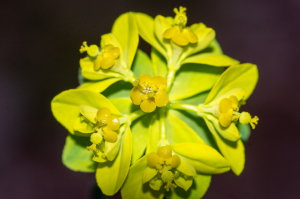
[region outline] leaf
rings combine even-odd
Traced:
[[[160,119],[159,121],[157,114],[154,114],[150,122],[148,135],[148,139],[146,153],[147,154],[157,148],[161,139]]]
[[[179,154],[176,155],[179,155],[181,160],[180,164],[176,169],[182,173],[189,176],[197,177],[197,174],[195,169],[184,157]]]
[[[131,83],[122,81],[118,81],[110,86],[110,89],[107,89],[101,93],[101,94],[105,96],[109,99],[120,98],[126,98],[130,99],[130,92],[133,87],[133,85]]]
[[[124,98],[114,98],[110,99],[110,101],[123,115],[131,113],[133,110],[133,106],[134,106],[130,98],[128,97],[129,98],[122,97]]]
[[[217,146],[211,133],[207,127],[204,120],[198,116],[189,112],[173,110],[169,110],[169,112],[184,122],[192,129],[196,132],[199,137],[208,145],[216,149],[217,149]]]
[[[244,124],[238,123],[237,126],[239,133],[240,131],[241,136],[241,140],[245,142],[248,141],[249,137],[250,137],[251,131],[249,124]]]
[[[90,57],[87,57],[80,59],[80,65],[82,69],[82,71],[81,72],[83,77],[90,80],[100,80],[112,77],[123,78],[123,77],[124,76],[119,73],[113,72],[109,69],[100,69],[97,71],[94,70],[94,62],[95,58]]]
[[[161,188],[159,191],[155,191],[150,188],[149,183],[147,183],[143,184],[143,174],[148,165],[146,156],[144,156],[136,162],[131,166],[126,180],[121,190],[121,192],[122,198],[139,199],[163,199],[164,195],[165,189]]]
[[[170,40],[165,39],[163,36],[163,34],[167,29],[172,28],[172,26],[173,18],[169,17],[165,18],[164,16],[158,15],[157,15],[154,20],[154,29],[156,38],[157,38],[162,46],[166,49],[167,53],[169,59],[171,59],[173,51],[172,48],[170,41]]]
[[[57,121],[61,123],[71,134],[74,134],[73,126],[75,121],[80,116],[80,112],[79,105],[88,105],[97,108],[105,107],[109,108],[112,114],[117,115],[122,114],[111,104],[109,100],[102,95],[98,93],[87,90],[72,89],[63,92],[54,97],[51,103],[52,112]]]
[[[165,78],[166,78],[167,74],[167,64],[165,59],[155,48],[151,48],[151,55],[152,65],[153,71],[155,76],[161,76]]]
[[[210,48],[212,53],[223,54],[223,52],[217,40],[215,39],[214,39],[207,48]]]
[[[133,152],[132,156],[131,163],[132,164],[138,160],[145,152],[146,147],[147,145],[149,129],[150,122],[153,115],[152,114],[148,114],[134,121],[132,125],[131,124],[132,132]]]
[[[95,119],[97,115],[98,109],[90,106],[85,105],[81,105],[79,106],[80,112],[81,114],[92,123],[95,124],[96,124],[96,123]]]
[[[197,134],[197,133],[184,122],[178,118],[178,117],[173,114],[174,113],[173,111],[169,111],[166,118],[166,122],[167,138],[170,144],[174,144],[186,142],[193,142],[204,143],[204,142]]]
[[[119,78],[108,78],[110,79],[105,79],[101,81],[91,81],[84,83],[77,88],[77,89],[81,89],[90,90],[96,92],[101,92],[108,88],[111,85],[116,82],[122,80]]]
[[[186,64],[188,65],[185,65],[178,71],[170,91],[169,95],[169,99],[170,101],[188,98],[201,92],[211,89],[217,81],[223,70],[222,68],[213,67],[205,65],[190,64]]]
[[[131,135],[130,128],[128,127],[122,137],[122,142],[119,153],[118,154],[114,161],[111,162],[99,163],[96,172],[96,180],[98,185],[101,189],[104,194],[107,195],[113,195],[120,189],[124,182],[126,178],[129,171],[132,148]]]
[[[153,18],[148,15],[141,13],[134,13],[134,17],[135,16],[138,28],[139,34],[144,40],[155,48],[167,59],[167,56],[166,51],[158,41],[155,36],[154,29],[154,22]]]
[[[117,18],[113,25],[112,32],[112,33],[118,40],[124,52],[124,57],[122,58],[127,65],[128,69],[130,69],[136,52],[139,41],[138,30],[134,15],[134,13],[130,12],[123,14]]]
[[[210,184],[211,178],[211,176],[210,175],[206,175],[198,174],[197,178],[194,178],[192,186],[186,191],[183,189],[179,187],[178,187],[173,191],[171,191],[166,193],[166,197],[172,199],[185,199],[187,198],[194,199],[202,198],[206,192]]]
[[[66,139],[66,142],[63,150],[62,159],[63,164],[68,168],[74,171],[85,172],[95,172],[96,166],[97,163],[92,160],[93,154],[93,153],[87,150],[87,146],[91,145],[90,138],[88,137],[81,137],[72,135],[68,135]]]
[[[228,68],[220,77],[212,89],[205,102],[205,104],[210,104],[214,102],[212,101],[233,89],[237,88],[241,88],[245,91],[245,95],[243,99],[247,100],[255,88],[258,78],[258,73],[256,65],[255,65],[247,63],[244,64],[234,65]]]
[[[240,175],[244,168],[245,160],[244,146],[241,140],[235,141],[237,142],[232,142],[221,137],[217,132],[213,124],[209,120],[204,117],[204,119],[211,132],[212,133],[219,148],[224,157],[230,162],[232,170],[236,175]]]
[[[239,64],[239,61],[236,60],[229,57],[228,56],[214,53],[204,53],[200,54],[197,54],[189,57],[182,62],[182,64],[189,63],[204,64],[213,66],[222,67],[238,64]]]
[[[150,59],[149,59],[148,55],[141,50],[138,50],[135,57],[133,64],[133,69],[132,69],[135,76],[136,77],[138,78],[141,74],[148,74],[152,76],[154,75]]]
[[[149,181],[155,176],[158,174],[156,173],[158,173],[156,168],[147,167],[144,172],[143,175],[143,183],[145,183]]]
[[[205,144],[201,143],[189,142],[184,143],[169,145],[170,148],[177,154],[184,157],[196,170],[197,172],[205,174],[216,174],[223,173],[229,170],[230,169],[230,165],[228,161],[223,157],[222,157],[220,153],[211,147]]]

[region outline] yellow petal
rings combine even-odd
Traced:
[[[179,32],[177,34],[176,32],[172,38],[172,41],[176,44],[181,46],[185,46],[188,45],[189,41],[187,37],[183,33]]]
[[[109,48],[108,53],[115,59],[117,59],[119,57],[120,53],[120,49],[118,47],[114,47],[110,49]]]
[[[145,112],[148,113],[152,112],[156,109],[156,105],[153,99],[151,98],[146,100],[145,100],[140,104],[140,108]]]
[[[130,97],[133,103],[133,104],[138,105],[142,104],[141,103],[142,96],[140,92],[138,87],[136,85],[130,92]]]
[[[168,94],[164,91],[160,91],[158,92],[157,92],[155,96],[155,100],[156,106],[160,107],[165,106],[168,102],[169,98]]]
[[[228,127],[231,123],[231,114],[229,113],[220,113],[219,117],[219,121],[222,126],[224,127]]]
[[[99,70],[101,65],[102,56],[99,55],[95,60],[94,63],[94,70]]]
[[[150,75],[146,74],[141,74],[138,79],[139,79],[141,85],[142,84],[145,82],[148,82],[152,80],[152,77]]]
[[[161,86],[162,85],[165,89],[167,86],[167,82],[165,78],[161,76],[156,76],[152,78],[152,81],[156,86],[160,88]]]
[[[113,66],[115,62],[114,58],[110,56],[106,57],[102,57],[104,58],[101,60],[101,68],[106,69],[107,69]]]
[[[107,122],[107,126],[112,130],[114,131],[118,130],[120,126],[120,122],[118,118],[119,117],[113,116],[115,115],[110,115],[108,118]]]
[[[167,29],[163,34],[163,37],[167,39],[171,39],[174,35],[176,33],[180,31],[178,26],[175,26],[172,28]]]
[[[188,39],[190,43],[196,43],[198,42],[198,38],[196,34],[189,29],[188,28],[184,28],[186,29],[183,29],[182,33],[183,31],[183,33]]]

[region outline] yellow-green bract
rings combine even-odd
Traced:
[[[176,11],[176,19],[159,15],[154,18],[142,13],[129,12],[121,15],[113,24],[111,33],[101,35],[100,49],[95,45],[91,45],[91,51],[99,52],[107,45],[112,45],[120,50],[120,55],[115,59],[111,68],[95,70],[94,65],[98,53],[90,54],[80,60],[80,79],[82,83],[78,88],[65,91],[56,96],[51,103],[53,115],[69,132],[63,152],[63,162],[69,169],[82,172],[96,172],[97,184],[105,195],[113,195],[121,189],[123,198],[161,198],[165,197],[174,199],[181,198],[201,198],[208,189],[212,174],[218,174],[226,172],[231,169],[238,176],[243,170],[245,161],[244,146],[240,138],[245,140],[249,137],[250,131],[248,125],[231,123],[228,127],[219,126],[218,113],[219,104],[222,99],[234,95],[240,101],[248,99],[256,85],[258,74],[256,66],[252,64],[241,64],[236,60],[224,55],[216,39],[214,30],[201,23],[194,24],[184,28],[196,35],[197,41],[180,46],[163,36],[165,32],[177,24],[179,28],[188,21],[180,21],[179,25],[177,19],[187,20],[187,16],[180,19],[180,15],[185,15],[185,8],[179,8],[180,12]],[[142,74],[147,74],[153,76],[161,76],[167,80],[166,91],[169,97],[169,102],[166,106],[157,108],[154,112],[146,114],[130,101],[129,92],[134,87],[136,78]],[[161,177],[157,170],[149,167],[147,163],[147,155],[161,146],[168,146],[180,157],[181,162],[177,169],[182,175],[174,180],[178,187],[173,191],[166,191],[162,185]],[[116,141],[112,143],[103,142],[99,149],[92,152],[87,150],[87,146],[92,145],[89,136],[96,131],[97,126],[95,120],[98,110],[103,107],[108,108],[114,116],[118,116],[121,124]],[[139,36],[152,46],[150,57],[144,52],[138,48]],[[229,67],[224,73],[224,67]],[[153,180],[156,175],[158,180]]]

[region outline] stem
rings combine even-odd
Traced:
[[[167,139],[166,130],[166,117],[165,108],[161,108],[159,111],[160,128],[161,136],[161,143],[164,144],[165,144]]]
[[[176,109],[190,111],[196,113],[198,113],[198,106],[190,105],[191,104],[177,103],[169,103],[169,108],[172,109]]]
[[[168,93],[174,80],[175,74],[177,70],[174,70],[170,69],[167,77],[167,86],[165,90],[167,93]]]

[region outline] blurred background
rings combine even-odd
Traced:
[[[147,13],[153,17],[159,14],[166,16],[174,16],[173,8],[181,5],[187,7],[188,25],[195,23],[202,22],[216,31],[218,40],[225,54],[241,61],[254,63],[258,65],[260,76],[258,84],[254,92],[243,109],[259,116],[260,120],[256,130],[252,131],[252,135],[246,145],[246,165],[242,174],[237,178],[232,172],[213,176],[211,185],[203,199],[228,198],[287,198],[291,199],[300,198],[299,181],[300,177],[299,168],[300,164],[299,141],[300,136],[298,124],[300,120],[299,108],[300,62],[299,50],[300,42],[300,0],[262,0],[242,1],[238,0],[226,1],[221,0],[199,1],[169,1],[165,0],[139,1],[135,0],[109,1],[98,0],[78,1],[62,0],[42,1],[38,0],[16,1],[11,0],[0,2],[0,19],[1,23],[0,34],[0,106],[2,111],[0,136],[0,198],[7,199],[23,198],[28,199],[42,198],[47,199],[73,198],[74,199],[91,198],[95,191],[95,174],[77,173],[69,170],[62,164],[61,155],[67,132],[53,117],[50,108],[50,100],[63,90],[78,87],[77,74],[79,59],[83,56],[78,52],[83,40],[91,44],[99,44],[101,35],[110,32],[113,22],[120,14],[130,11]],[[145,42],[141,42],[142,49],[149,52],[150,48]]]

